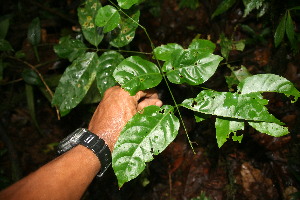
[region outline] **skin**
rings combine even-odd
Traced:
[[[95,154],[90,150],[80,145],[58,157],[31,174],[17,182],[1,192],[0,193],[0,199],[14,199],[18,200],[23,199],[47,199],[72,200],[81,198],[90,183],[100,170],[101,164]],[[112,151],[122,129],[127,122],[135,114],[146,106],[153,105],[162,106],[162,102],[158,99],[158,95],[153,91],[140,91],[134,96],[130,96],[129,93],[116,86],[107,90],[102,100],[98,106],[89,124],[88,129],[103,139]]]

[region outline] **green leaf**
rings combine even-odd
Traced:
[[[132,95],[136,94],[137,91],[148,89],[156,86],[161,82],[162,78],[159,68],[154,64],[137,56],[132,56],[124,60],[118,65],[113,74],[114,77],[117,82],[126,90]]]
[[[112,156],[112,165],[118,180],[119,187],[122,187],[123,184],[137,177],[144,169],[146,165],[145,163],[153,160],[153,155],[157,155],[163,151],[175,138],[178,133],[179,125],[179,121],[173,113],[173,106],[166,105],[160,108],[156,106],[149,106],[145,108],[141,114],[139,113],[134,116],[124,127],[116,144]]]
[[[227,60],[228,60],[229,54],[232,49],[233,41],[228,39],[229,38],[225,37],[226,36],[222,33],[220,36],[220,41],[221,39],[220,43],[221,51],[222,56]]]
[[[25,69],[22,73],[22,77],[27,84],[32,85],[42,86],[43,84],[40,78],[36,72],[30,69]]]
[[[167,61],[171,59],[171,54],[172,54],[174,50],[179,49],[183,49],[183,47],[178,44],[174,43],[168,43],[170,44],[162,45],[160,46],[155,48],[153,51],[153,52],[155,56],[158,60]]]
[[[97,77],[96,75],[97,86],[100,93],[101,94],[103,95],[106,90],[111,87],[117,84],[113,76],[113,73],[115,69],[120,63],[124,58],[121,54],[115,51],[109,51],[104,53],[99,57],[100,62],[97,68]]]
[[[139,0],[117,0],[119,6],[124,9],[128,9],[135,4],[139,2]]]
[[[95,19],[97,12],[101,6],[99,0],[86,0],[84,4],[80,7],[78,9],[78,14],[79,22],[81,26],[83,34],[86,40],[90,43],[95,46],[98,46],[102,40],[104,36],[102,32],[102,28],[96,26],[95,23]]]
[[[111,33],[111,39],[110,44],[115,47],[122,47],[128,44],[133,40],[135,36],[135,32],[138,26],[140,11],[136,9],[129,9],[126,14],[131,18],[129,18],[123,14],[121,16],[121,20],[118,27],[114,29]]]
[[[70,36],[67,36],[60,38],[59,42],[60,43],[54,46],[54,50],[57,55],[62,58],[68,59],[71,62],[83,54],[84,54],[87,49],[87,48],[81,40],[73,39],[72,40]]]
[[[295,37],[294,24],[289,11],[288,11],[286,22],[286,33],[289,40],[291,44],[294,44],[295,42]]]
[[[242,81],[248,77],[253,75],[251,74],[250,74],[246,67],[243,66],[243,65],[237,68],[238,67],[232,67],[228,65],[232,72],[230,76],[225,76],[226,80],[227,83],[229,88],[232,88],[233,85],[237,85]]]
[[[216,45],[212,42],[208,40],[200,39],[194,39],[189,46],[189,49],[192,49],[198,51],[200,53],[213,53],[216,47]]]
[[[295,97],[295,101],[297,101],[298,97],[300,97],[300,92],[294,87],[293,83],[282,77],[274,74],[257,74],[259,75],[254,75],[243,80],[238,86],[238,91],[242,94],[246,94],[258,92],[276,92],[285,94],[287,96],[291,96],[291,95]]]
[[[53,97],[52,104],[58,106],[62,116],[68,114],[71,109],[78,105],[83,98],[86,94],[95,78],[96,74],[96,68],[99,62],[97,54],[93,52],[91,52],[82,55],[75,60],[73,62],[66,70],[62,76],[56,89],[55,93]]]
[[[199,112],[194,112],[195,121],[198,123],[205,120],[210,116]]]
[[[244,122],[237,121],[225,119],[220,118],[216,118],[215,126],[216,130],[216,137],[219,149],[225,142],[226,142],[229,137],[230,134],[233,133],[235,134],[237,130],[244,130]]]
[[[104,27],[104,28],[103,32],[106,33],[111,31],[117,27],[120,22],[121,18],[119,12],[112,6],[108,5],[99,9],[96,16],[95,21],[96,25],[100,27]]]
[[[1,17],[0,26],[0,39],[4,39],[6,37],[9,27],[10,17],[8,16],[3,16],[5,17]]]
[[[222,59],[222,57],[209,53],[200,53],[197,51],[192,49],[192,50],[187,49],[185,50],[181,49],[177,49],[172,52],[170,61],[166,62],[162,68],[163,72],[166,72],[167,77],[169,81],[176,84],[187,83],[191,85],[198,85],[203,83],[209,79],[215,72],[219,64]]]
[[[38,45],[40,43],[41,37],[41,33],[40,20],[37,16],[37,18],[33,19],[28,28],[27,36],[29,43],[33,45],[34,46]]]
[[[285,14],[280,21],[279,24],[276,29],[274,36],[275,47],[278,47],[279,43],[280,44],[284,37],[286,20],[286,14]]]
[[[249,13],[255,9],[258,9],[263,5],[264,1],[265,0],[243,0],[243,1],[245,8],[243,17],[246,17]]]
[[[288,128],[277,124],[276,123],[258,122],[248,122],[250,126],[251,126],[257,130],[258,131],[262,133],[264,133],[275,137],[279,137],[285,135],[289,133]]]
[[[0,39],[0,51],[12,51],[13,49],[9,42],[8,41],[4,39]]]
[[[237,0],[223,0],[219,5],[217,9],[216,9],[212,15],[212,19],[213,18],[225,12],[230,8],[231,8],[236,1]]]
[[[210,114],[218,116],[249,120],[258,121],[273,122],[279,124],[283,124],[278,120],[273,115],[269,114],[267,109],[265,106],[268,102],[267,100],[258,98],[258,95],[248,95],[250,94],[242,95],[237,93],[223,92],[218,92],[210,90],[203,90],[198,94],[196,98],[187,99],[183,101],[182,106],[192,110],[206,114]]]

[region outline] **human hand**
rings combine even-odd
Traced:
[[[111,151],[112,151],[121,131],[125,125],[137,112],[141,110],[147,106],[152,105],[162,106],[162,101],[158,99],[158,94],[152,90],[143,91],[139,91],[136,95],[130,97],[129,93],[118,86],[110,88],[106,91],[102,100],[98,106],[90,122],[88,129],[92,132],[97,135],[104,140],[109,147]]]

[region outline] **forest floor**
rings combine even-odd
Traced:
[[[292,199],[292,195],[300,191],[300,102],[292,104],[288,98],[278,95],[268,93],[264,95],[269,101],[269,111],[288,126],[290,134],[286,136],[277,138],[256,132],[253,128],[247,126],[243,132],[244,136],[241,143],[228,141],[219,149],[216,142],[214,123],[213,119],[199,123],[195,122],[193,113],[182,109],[182,115],[194,148],[194,153],[183,130],[180,130],[179,135],[171,145],[151,162],[147,166],[146,170],[136,179],[127,183],[119,190],[112,169],[101,179],[95,179],[87,191],[83,199],[144,200],[163,200],[168,199],[181,200],[200,199],[201,194],[210,199],[219,200],[227,199],[270,200]],[[213,20],[209,19],[219,1],[202,1],[196,9],[180,8],[177,0],[165,0],[156,5],[146,4],[142,9],[140,23],[146,27],[155,46],[170,43],[177,43],[185,47],[196,37],[207,39],[218,42],[221,32],[237,41],[245,39],[249,42],[243,52],[231,51],[229,62],[234,66],[244,65],[251,74],[271,72],[283,76],[292,82],[300,90],[300,54],[292,54],[288,46],[284,44],[276,49],[273,44],[273,25],[264,23],[265,18],[258,19],[254,17],[243,18],[241,5],[236,6],[228,13]],[[30,112],[27,108],[26,96],[23,82],[20,75],[25,64],[14,60],[15,66],[5,71],[0,92],[2,99],[0,110],[0,129],[2,136],[0,143],[0,188],[4,188],[19,178],[30,173],[57,156],[55,147],[60,140],[79,127],[86,127],[96,105],[82,105],[77,107],[68,115],[59,120],[54,109],[38,88],[34,88],[35,112],[40,132],[32,121]],[[53,50],[53,45],[57,43],[62,32],[71,32],[78,27],[76,16],[76,8],[78,1],[67,1],[57,2],[48,0],[46,4],[41,5],[36,1],[31,1],[23,4],[23,12],[16,15],[23,16],[26,12],[31,14],[23,19],[15,20],[8,37],[15,49],[22,49],[26,56],[26,61],[33,64],[38,64],[34,56],[33,50],[26,39],[27,24],[36,16],[40,16],[42,27],[42,38],[43,44],[38,47],[41,63],[50,62],[43,65],[38,69],[46,76],[61,73],[69,63],[58,59]],[[230,75],[228,68],[220,66],[216,74],[204,85],[218,91],[228,91],[224,75]],[[138,29],[134,42],[130,45],[129,49],[145,52],[152,52],[149,43],[142,29]],[[195,92],[187,86],[179,85],[171,88],[179,102],[186,97],[195,96]],[[162,86],[157,87],[165,103],[170,101],[168,91]],[[240,24],[245,24],[251,27],[255,32],[257,37],[251,36],[241,29]],[[3,13],[10,13],[16,8],[13,1],[5,8],[1,7]],[[259,41],[255,40],[266,27],[270,27],[271,32]],[[220,47],[217,47],[216,53],[220,54]]]

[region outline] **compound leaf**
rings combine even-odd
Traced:
[[[95,22],[97,26],[104,27],[104,28],[103,32],[106,33],[111,31],[118,26],[119,23],[121,19],[119,12],[112,6],[108,5],[99,9],[96,16]]]
[[[191,49],[175,49],[171,55],[171,59],[165,63],[162,69],[166,74],[169,81],[176,84],[187,83],[191,85],[198,85],[203,83],[209,79],[215,72],[220,62],[223,58],[217,55],[205,52],[200,54],[197,50]]]
[[[122,47],[128,44],[134,39],[135,35],[135,30],[137,29],[139,20],[140,12],[139,10],[135,9],[129,9],[126,14],[131,18],[128,18],[125,14],[121,14],[121,20],[117,28],[114,29],[111,33],[111,39],[110,44],[115,47]]]
[[[84,54],[87,49],[87,48],[81,40],[73,39],[72,40],[70,36],[67,36],[60,38],[59,42],[60,43],[54,46],[54,50],[57,55],[62,58],[68,59],[71,62],[77,58],[81,55]]]
[[[213,53],[216,47],[216,45],[212,42],[208,40],[200,39],[195,39],[190,43],[189,48],[190,49],[192,49],[198,51],[200,53]]]
[[[146,165],[145,163],[153,160],[153,155],[157,155],[165,149],[175,138],[178,133],[179,125],[179,121],[173,113],[173,106],[166,105],[161,107],[153,106],[149,106],[144,109],[142,113],[137,114],[125,125],[115,146],[112,156],[112,165],[118,180],[119,188],[125,183],[137,177],[144,169]]]
[[[259,97],[256,93],[243,95],[237,93],[223,92],[218,92],[211,90],[203,90],[198,94],[196,98],[187,99],[183,101],[182,106],[192,110],[206,114],[210,114],[225,117],[257,121],[273,122],[279,124],[283,124],[272,115],[268,113],[267,108],[263,105],[267,105],[268,101]]]
[[[231,8],[236,1],[237,0],[223,0],[219,5],[212,15],[212,19],[213,18],[225,12],[230,8]]]
[[[276,92],[285,94],[287,96],[291,96],[291,95],[295,97],[295,101],[297,101],[298,97],[300,97],[300,92],[294,87],[293,83],[282,77],[274,74],[257,74],[259,75],[254,75],[247,78],[242,81],[238,86],[238,91],[242,94],[246,94],[258,92]]]
[[[276,29],[274,36],[275,47],[278,47],[279,43],[280,44],[284,37],[286,22],[286,14],[285,14],[280,21],[279,24]]]
[[[129,95],[134,95],[137,91],[148,89],[156,86],[161,82],[162,78],[159,68],[153,63],[143,59],[137,56],[132,56],[124,60],[118,65],[113,74],[114,77],[117,82],[126,90],[131,94]]]
[[[219,149],[225,142],[226,142],[229,137],[230,133],[234,133],[235,137],[239,137],[237,136],[236,135],[236,131],[240,130],[244,130],[244,122],[219,118],[216,118],[215,126],[216,130],[216,137]]]
[[[162,45],[160,46],[155,48],[153,52],[155,56],[155,58],[156,58],[163,61],[167,61],[171,59],[171,54],[172,54],[174,50],[179,49],[183,49],[183,47],[178,44],[174,43],[168,43],[170,44]]]
[[[82,6],[78,8],[78,14],[79,22],[81,26],[83,34],[86,40],[90,43],[95,46],[98,46],[102,40],[104,36],[102,32],[102,28],[96,26],[95,23],[95,19],[97,12],[101,6],[99,0],[87,0]]]
[[[124,9],[128,9],[133,5],[139,2],[139,0],[117,0],[118,3],[120,7]]]
[[[98,66],[97,67],[97,74],[96,78],[98,90],[99,90],[100,94],[104,94],[105,91],[109,88],[117,84],[113,76],[113,73],[115,69],[120,63],[124,58],[121,54],[115,51],[109,51],[102,54],[99,59],[100,61]]]
[[[255,9],[259,9],[262,5],[263,7],[264,0],[243,0],[243,1],[245,8],[243,17],[246,17],[251,11]]]
[[[65,71],[62,76],[57,87],[54,95],[52,101],[52,105],[58,106],[62,116],[66,115],[73,108],[81,101],[86,94],[95,78],[96,74],[96,68],[99,62],[97,54],[95,52],[91,52],[82,55],[75,60],[73,62]]]
[[[288,128],[277,124],[276,123],[260,122],[248,122],[250,126],[251,126],[257,130],[258,131],[262,133],[264,133],[275,137],[279,137],[285,135],[289,133]]]

